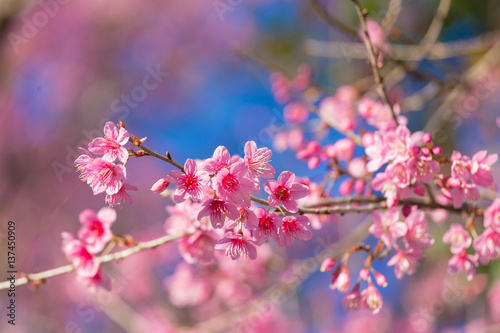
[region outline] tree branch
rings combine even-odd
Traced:
[[[159,238],[144,242],[139,242],[134,246],[121,251],[105,255],[97,258],[100,263],[104,263],[121,259],[123,259],[134,254],[147,249],[153,249],[159,246],[186,236],[189,233],[178,233],[180,234],[166,235]],[[27,274],[25,276],[17,278],[15,283],[16,287],[26,284],[33,281],[45,281],[46,279],[71,272],[76,268],[71,264],[37,273]],[[10,287],[10,281],[0,282],[0,290],[7,289]]]

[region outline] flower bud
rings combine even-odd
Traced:
[[[150,190],[153,191],[154,194],[159,194],[166,190],[170,183],[168,179],[166,178],[161,178],[152,186]]]

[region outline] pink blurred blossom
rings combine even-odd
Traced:
[[[451,243],[451,247],[450,249],[452,254],[458,254],[464,250],[470,247],[472,243],[472,239],[467,231],[463,227],[463,226],[457,223],[451,224],[449,229],[443,236],[443,243]]]
[[[383,214],[377,210],[373,211],[372,215],[373,219],[373,223],[369,229],[370,233],[376,237],[376,238],[380,239],[389,246],[395,246],[398,238],[402,237],[406,234],[407,230],[407,225],[403,222],[400,221],[400,216],[399,212],[397,208],[394,207],[389,209]]]
[[[90,278],[95,276],[99,270],[100,265],[98,261],[93,254],[88,251],[85,244],[80,240],[75,238],[74,236],[67,232],[63,232],[62,234],[63,241],[62,248],[63,252],[69,261],[71,261],[75,268],[78,275],[85,277]]]
[[[112,224],[116,221],[117,214],[114,209],[107,207],[102,207],[97,214],[92,209],[87,209],[81,212],[79,216],[79,220],[82,226],[78,232],[78,236],[86,245],[86,249],[91,253],[97,253],[103,250],[107,242],[111,240],[113,236],[111,229]]]

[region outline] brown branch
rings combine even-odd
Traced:
[[[368,31],[365,16],[366,16],[358,0],[350,0],[354,3],[356,11],[360,20],[362,31],[364,36],[363,40],[367,51],[369,55],[369,61],[371,66],[375,81],[377,85],[380,94],[390,109],[394,120],[397,125],[399,124],[394,109],[392,102],[390,100],[384,84],[383,78],[380,73],[378,68],[377,61],[377,57],[372,43]]]

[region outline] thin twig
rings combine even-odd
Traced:
[[[389,97],[384,84],[383,78],[380,74],[377,63],[377,57],[372,43],[369,35],[364,12],[358,0],[350,0],[354,3],[356,11],[360,20],[362,31],[364,36],[363,40],[367,51],[369,55],[369,61],[371,66],[375,81],[378,87],[379,92],[385,102],[389,106],[394,120],[396,124],[399,124],[397,118],[393,105]]]
[[[186,236],[189,234],[185,232],[171,235],[166,235],[149,241],[137,243],[134,247],[128,248],[121,251],[105,255],[97,258],[100,263],[104,263],[123,259],[134,254],[147,249],[153,249],[159,246]],[[22,277],[17,278],[15,282],[16,287],[27,284],[32,281],[45,281],[46,279],[71,272],[76,268],[71,264],[60,267],[37,273],[28,274]],[[10,281],[0,282],[0,290],[10,288]]]

